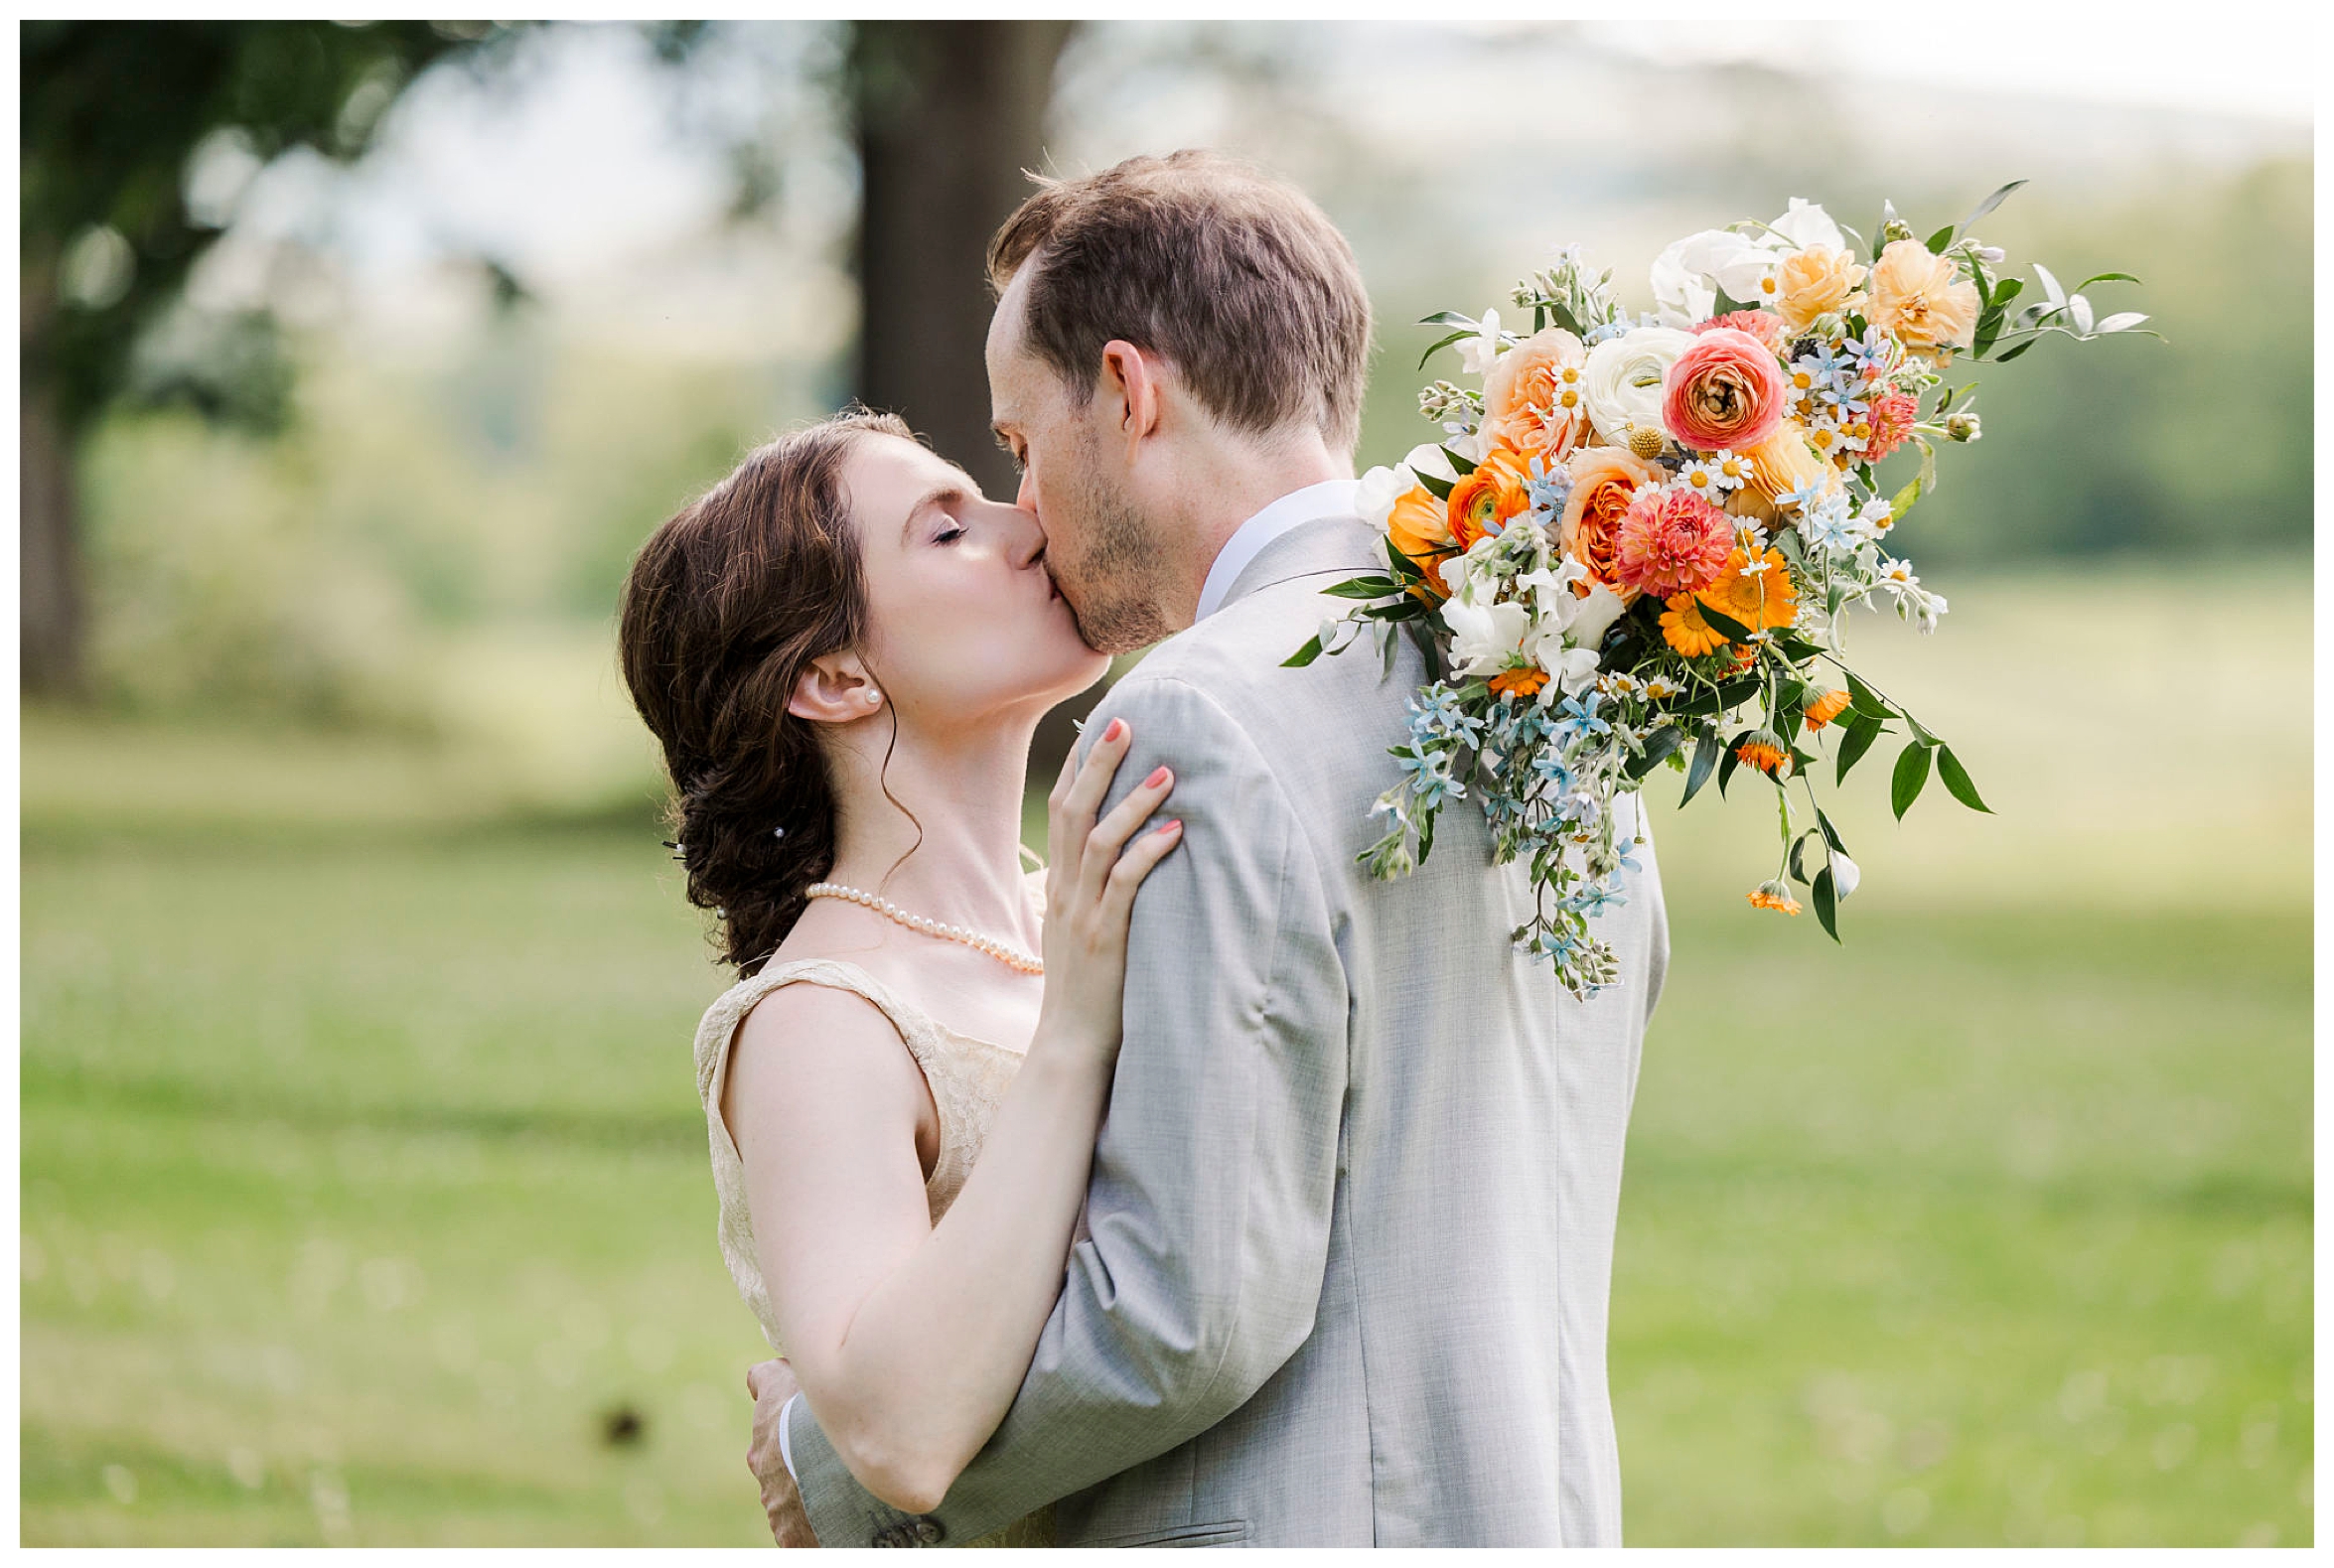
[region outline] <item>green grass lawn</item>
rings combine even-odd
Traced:
[[[22,975],[22,1539],[27,1543],[753,1543],[766,1538],[742,1460],[757,1332],[723,1272],[687,1042],[698,1010],[722,985],[647,821],[464,819],[470,773],[386,746],[74,726],[36,717],[26,730]],[[1837,816],[1867,871],[1836,949],[1812,925],[1748,912],[1741,891],[1767,873],[1756,794],[1657,822],[1676,944],[1671,984],[1647,1044],[1623,1197],[1610,1351],[1633,1543],[2304,1543],[2311,1540],[2311,999],[2306,724],[2264,729],[2261,715],[2306,713],[2306,659],[2257,660],[2248,679],[2144,645],[2113,650],[2142,673],[2094,692],[2095,725],[2037,764],[2011,638],[1976,619],[1926,683],[1895,672],[1911,645],[1878,639],[1874,669],[1967,757],[1998,818],[1926,799],[1901,829],[1872,804],[1886,762]],[[2160,700],[2193,712],[2204,693],[2255,748],[2248,768],[2203,795],[2158,769],[2133,779],[2100,738]],[[2308,625],[2300,591],[2263,609],[2280,641]],[[2121,625],[2165,612],[2128,594],[2099,614]]]

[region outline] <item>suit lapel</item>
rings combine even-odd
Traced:
[[[1384,566],[1380,532],[1357,515],[1319,517],[1296,526],[1265,547],[1240,572],[1224,598],[1224,608],[1273,584],[1310,576],[1350,576]]]

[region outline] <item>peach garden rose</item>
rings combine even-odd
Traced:
[[[1888,243],[1870,273],[1866,319],[1911,349],[1926,353],[1971,346],[1979,305],[1976,287],[1959,276],[1959,264],[1949,256],[1934,255],[1919,240],[1907,239]]]
[[[1492,442],[1509,444],[1528,454],[1544,453],[1550,464],[1567,456],[1588,431],[1586,388],[1582,366],[1587,354],[1578,338],[1567,330],[1550,326],[1498,358],[1486,374],[1484,431]]]

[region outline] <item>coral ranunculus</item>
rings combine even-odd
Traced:
[[[1671,436],[1686,446],[1705,451],[1753,449],[1776,431],[1784,416],[1790,394],[1776,353],[1752,334],[1731,328],[1715,328],[1704,333],[1667,369],[1661,420]]]
[[[1448,529],[1454,543],[1464,550],[1485,536],[1502,532],[1508,521],[1529,508],[1529,459],[1509,445],[1494,447],[1476,468],[1454,484],[1445,506]]]
[[[1974,284],[1960,278],[1960,265],[1950,256],[1934,255],[1917,239],[1889,242],[1870,272],[1867,319],[1914,351],[1927,352],[1971,346],[1980,299]]]
[[[1865,303],[1858,290],[1869,272],[1845,250],[1819,245],[1788,253],[1776,269],[1779,289],[1775,313],[1791,338],[1803,337],[1818,317],[1827,313],[1845,315]]]
[[[1577,337],[1562,328],[1548,327],[1498,358],[1485,376],[1484,430],[1491,440],[1509,444],[1528,454],[1544,453],[1551,463],[1568,455],[1589,430],[1584,372],[1585,350]]]
[[[1641,491],[1618,524],[1615,571],[1622,584],[1637,593],[1665,599],[1701,590],[1714,582],[1733,548],[1733,521],[1706,498],[1684,488],[1667,487]]]
[[[1386,521],[1387,534],[1397,549],[1425,573],[1425,580],[1412,590],[1422,598],[1441,599],[1448,591],[1436,569],[1439,557],[1453,547],[1445,505],[1422,486],[1415,486],[1396,499]]]
[[[1661,484],[1664,476],[1660,467],[1618,447],[1587,447],[1575,452],[1567,465],[1573,486],[1558,526],[1558,542],[1562,552],[1586,568],[1592,579],[1615,592],[1627,606],[1639,597],[1638,590],[1624,585],[1617,576],[1617,529],[1640,490]],[[1588,584],[1578,584],[1574,590],[1585,597]]]

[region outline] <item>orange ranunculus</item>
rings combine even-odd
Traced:
[[[1851,699],[1850,692],[1843,688],[1835,688],[1823,693],[1808,704],[1805,710],[1806,727],[1811,731],[1821,731],[1849,706]]]
[[[1494,446],[1475,470],[1455,483],[1444,506],[1452,542],[1465,549],[1487,535],[1500,532],[1511,519],[1529,508],[1529,457],[1510,445]]]
[[[1716,582],[1696,595],[1701,604],[1750,631],[1791,627],[1797,616],[1797,593],[1783,556],[1773,548],[1761,547],[1755,557],[1739,546],[1732,551]],[[1756,563],[1764,563],[1764,571],[1747,570]]]
[[[1668,600],[1659,621],[1665,640],[1673,649],[1689,658],[1716,652],[1728,645],[1728,640],[1707,625],[1699,613],[1699,607],[1692,595],[1681,594]]]
[[[1960,264],[1951,257],[1932,254],[1920,240],[1908,239],[1888,243],[1870,272],[1867,318],[1872,324],[1918,353],[1971,346],[1980,298],[1973,283],[1960,277]]]
[[[1484,378],[1484,429],[1493,441],[1511,444],[1527,454],[1544,453],[1549,464],[1568,456],[1589,429],[1581,367],[1586,354],[1578,338],[1562,328],[1549,327],[1496,359]]]
[[[1594,581],[1610,588],[1629,606],[1639,598],[1638,588],[1623,588],[1616,574],[1618,528],[1640,489],[1661,484],[1665,475],[1659,467],[1620,447],[1598,446],[1576,450],[1567,464],[1573,485],[1558,526],[1560,551],[1585,567]],[[1576,583],[1575,591],[1585,597],[1590,590],[1589,583]]]
[[[1386,523],[1391,543],[1425,573],[1425,581],[1410,588],[1413,595],[1431,601],[1447,597],[1448,591],[1438,572],[1439,562],[1453,547],[1445,504],[1422,486],[1415,486],[1396,500]]]

